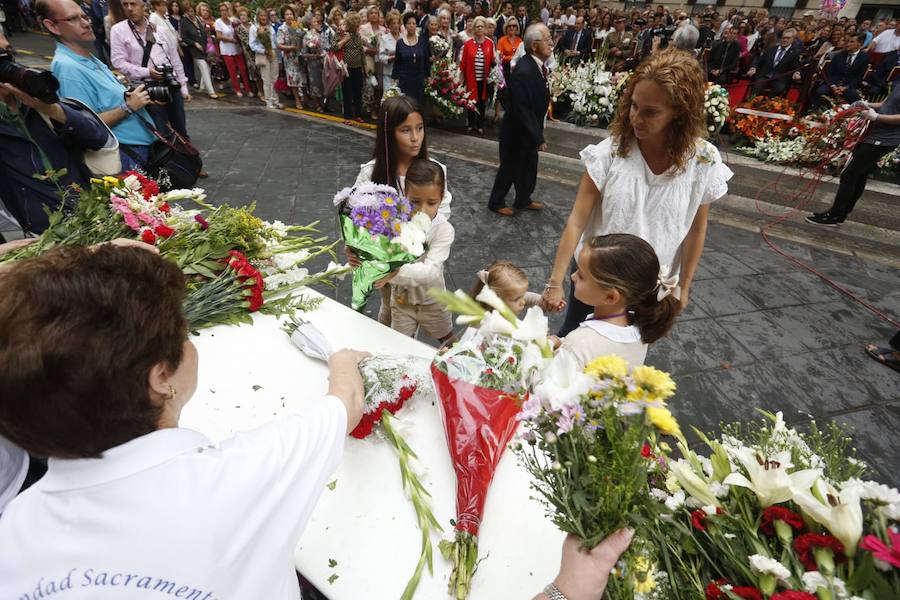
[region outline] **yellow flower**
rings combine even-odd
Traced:
[[[584,370],[586,374],[596,377],[605,378],[624,378],[627,374],[627,364],[625,360],[615,355],[608,355],[596,358],[587,364]]]
[[[400,232],[401,228],[401,224],[400,223],[396,223],[392,226],[394,227],[395,231]]]
[[[389,206],[391,206],[395,204],[395,200],[391,197],[387,197],[386,199],[385,197],[384,203]]]
[[[382,218],[386,219],[385,220],[389,219],[391,215],[389,211],[387,210],[383,210],[381,213]]]
[[[634,592],[642,594],[647,594],[656,588],[657,584],[655,580],[655,568],[645,556],[637,556],[634,562],[634,574],[633,578],[634,584]]]
[[[670,411],[666,408],[662,407],[648,406],[646,410],[647,416],[650,421],[659,431],[665,435],[673,435],[681,431],[677,421]]]
[[[636,385],[640,388],[646,391],[646,400],[651,401],[657,401],[664,400],[672,396],[675,392],[676,386],[669,374],[649,366],[641,365],[632,370],[632,377]]]

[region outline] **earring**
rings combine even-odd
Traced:
[[[170,384],[168,385],[169,389],[169,392],[166,399],[170,400],[170,401],[174,399],[177,393],[176,389]]]

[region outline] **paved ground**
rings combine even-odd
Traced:
[[[781,409],[792,423],[833,420],[856,428],[860,453],[881,479],[900,485],[900,375],[867,359],[861,347],[867,341],[884,343],[895,329],[811,274],[798,269],[770,249],[757,233],[712,223],[688,310],[681,316],[672,334],[652,347],[647,361],[673,373],[680,389],[674,407],[682,421],[708,431],[721,421],[754,418],[756,408]],[[323,233],[336,236],[331,198],[338,189],[353,183],[360,164],[371,157],[372,138],[364,131],[257,108],[203,99],[190,106],[188,123],[196,144],[204,150],[209,179],[203,182],[213,202],[248,203],[255,199],[259,216],[297,224],[321,219]],[[483,151],[475,155],[470,146],[440,134],[439,146],[451,154],[433,153],[448,166],[456,240],[447,268],[447,287],[471,288],[475,272],[498,258],[509,259],[528,271],[534,291],[542,287],[575,192],[574,179],[550,176],[539,180],[535,196],[546,203],[547,210],[504,220],[484,208],[495,172]],[[778,241],[779,246],[853,292],[896,321],[900,316],[899,259],[875,262],[806,245]],[[349,302],[348,282],[329,292],[340,301]],[[374,299],[366,312],[378,310]],[[33,62],[42,61],[38,49]]]

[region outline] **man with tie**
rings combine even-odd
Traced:
[[[591,47],[592,42],[590,33],[585,31],[584,18],[580,16],[576,18],[574,28],[567,30],[563,38],[563,45],[566,61],[572,64],[577,64],[590,57]]]
[[[858,87],[864,76],[869,64],[869,56],[861,49],[866,37],[865,32],[847,37],[844,50],[835,53],[824,74],[824,82],[812,94],[809,105],[811,111],[817,109],[821,103],[823,96],[829,96],[839,103],[852,103],[860,98]]]
[[[796,38],[796,30],[791,28],[784,31],[779,45],[771,47],[762,54],[755,65],[746,72],[749,77],[755,77],[753,81],[753,95],[763,94],[768,88],[770,96],[781,96],[785,94],[792,80],[800,81],[800,58],[802,49],[793,45]]]
[[[527,9],[525,5],[518,5],[516,13],[516,18],[519,23],[519,31],[524,32],[526,31],[528,26],[531,24],[531,20],[527,15]]]
[[[737,34],[734,27],[728,27],[723,32],[722,39],[714,42],[709,54],[707,63],[708,73],[708,81],[724,85],[731,83],[732,72],[736,69],[740,55],[740,46],[737,40]]]
[[[505,205],[505,198],[511,186],[515,188],[514,208],[539,211],[544,205],[531,199],[536,183],[539,151],[545,151],[547,147],[543,137],[544,119],[549,105],[548,74],[545,62],[552,54],[553,42],[548,28],[541,23],[535,23],[526,30],[523,42],[526,54],[517,62],[508,82],[508,107],[504,114],[499,137],[500,164],[491,193],[488,205],[489,209],[505,217],[513,216],[513,210]]]
[[[501,13],[497,18],[496,22],[495,37],[498,39],[504,35],[505,29],[505,24],[507,19],[514,18],[513,11],[513,3],[509,1],[504,1],[501,8]],[[524,34],[524,29],[518,30]]]

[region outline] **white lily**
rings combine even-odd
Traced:
[[[849,557],[854,557],[863,529],[863,518],[859,495],[860,491],[858,486],[849,486],[839,492],[832,486],[822,479],[815,482],[817,490],[817,495],[824,499],[824,502],[809,492],[809,486],[794,490],[793,501],[801,508],[803,512],[817,522],[825,527],[843,544],[845,554]]]
[[[532,341],[541,342],[546,340],[549,325],[546,317],[540,307],[534,306],[528,309],[523,319],[519,320],[517,325],[513,333],[513,338],[522,341]]]
[[[593,382],[592,378],[584,374],[573,354],[567,351],[562,351],[555,356],[541,374],[541,381],[535,388],[535,394],[554,410],[561,410],[565,405],[578,404],[581,396],[587,394]]]
[[[502,316],[496,310],[488,313],[482,318],[478,329],[483,332],[500,334],[508,336],[512,336],[515,326]]]
[[[530,343],[524,346],[521,361],[521,372],[526,379],[536,373],[540,373],[544,366],[546,360],[538,346]]]
[[[681,487],[692,497],[699,501],[704,505],[721,506],[719,501],[707,483],[698,475],[687,461],[681,459],[670,464],[670,471],[674,476]]]
[[[750,479],[740,473],[734,471],[723,480],[724,484],[741,486],[750,489],[756,494],[761,507],[765,508],[792,498],[794,489],[808,489],[820,474],[814,470],[805,470],[789,473],[788,469],[793,466],[790,460],[790,453],[786,451],[780,452],[769,458],[762,457],[755,449],[742,447],[733,451],[734,457],[743,465]]]
[[[480,302],[489,306],[497,311],[507,318],[508,318],[507,312],[511,314],[510,310],[503,300],[488,286],[484,286],[475,299]]]

